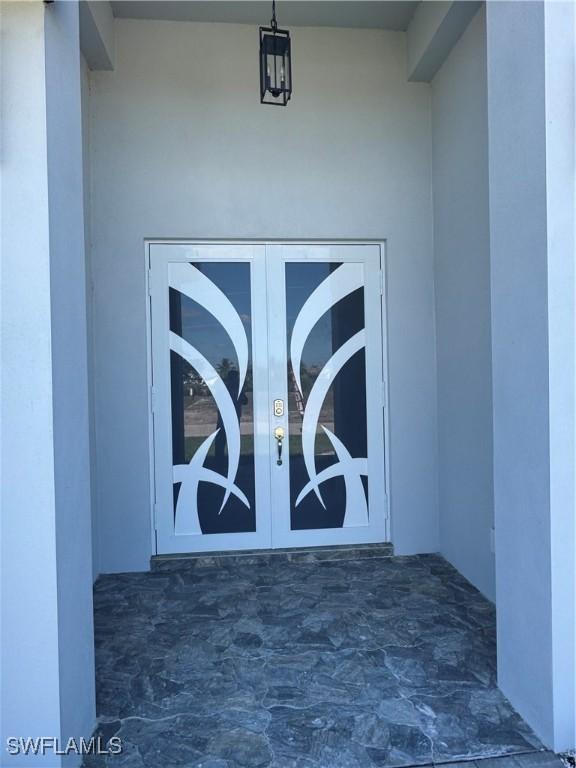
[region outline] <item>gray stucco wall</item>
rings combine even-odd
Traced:
[[[1,662],[2,757],[4,766],[17,765],[22,759],[4,754],[5,738],[20,733],[60,733],[57,592],[54,485],[54,459],[52,429],[50,266],[45,128],[44,27],[43,9],[35,3],[4,3],[0,5],[2,40],[0,50],[2,169],[2,225],[0,232],[2,251],[0,288],[2,320],[0,327],[2,392],[1,431],[1,499],[2,527],[0,564],[2,581]],[[42,670],[42,686],[34,670]],[[30,211],[42,212],[31,218]],[[29,476],[33,467],[34,481]]]
[[[79,45],[78,5],[71,3],[47,6],[45,15],[48,165],[53,423],[58,593],[58,612],[61,728],[63,733],[89,736],[95,720],[93,621],[92,610],[92,567],[86,311],[81,104],[81,69]]]
[[[116,71],[91,73],[92,278],[94,285],[94,383],[98,484],[98,533],[102,571],[146,569],[151,551],[147,393],[144,238],[387,238],[392,537],[398,553],[438,550],[436,462],[436,384],[430,155],[430,87],[406,81],[405,34],[373,30],[293,29],[295,94],[287,110],[261,106],[258,98],[257,29],[251,26],[116,20]]]
[[[87,333],[86,338],[88,369],[88,405],[89,427],[90,468],[91,486],[90,490],[92,514],[91,526],[92,540],[92,564],[93,580],[100,574],[98,535],[98,475],[96,461],[96,431],[97,427],[94,415],[94,359],[93,336],[93,290],[91,260],[92,250],[92,227],[90,153],[90,73],[87,62],[82,55],[81,60],[81,90],[82,124],[83,180],[84,223],[85,265],[86,304],[86,321]]]
[[[84,251],[78,9],[76,4],[5,3],[1,5],[2,155],[2,302],[2,409],[1,422],[2,466],[1,498],[2,518],[2,765],[29,765],[60,766],[65,758],[50,752],[35,757],[7,754],[4,736],[90,737],[95,722],[89,472]],[[78,756],[70,756],[65,765],[79,764]]]
[[[481,7],[432,82],[432,136],[435,282],[438,380],[438,442],[440,547],[443,554],[490,599],[495,600],[495,566],[491,543],[491,530],[493,526],[493,464],[490,289],[490,240],[489,219],[486,46],[485,10]]]
[[[559,750],[575,747],[574,639],[575,611],[574,451],[575,404],[574,162],[575,20],[573,3],[507,2],[487,5],[491,254],[491,293],[493,346],[494,454],[498,652],[498,680],[502,690],[547,745]]]

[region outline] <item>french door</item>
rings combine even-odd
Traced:
[[[149,247],[151,308],[155,521],[158,554],[377,542],[386,540],[387,503],[385,474],[383,361],[380,246],[372,244],[347,245],[150,243]]]

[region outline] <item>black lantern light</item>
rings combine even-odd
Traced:
[[[272,2],[272,16],[270,27],[260,27],[260,85],[261,103],[286,106],[292,94],[291,49],[290,35],[288,31],[278,29],[276,19],[275,0]]]

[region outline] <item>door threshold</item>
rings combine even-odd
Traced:
[[[393,547],[390,542],[381,543],[294,548],[265,549],[232,551],[219,551],[179,554],[158,555],[151,558],[151,571],[170,571],[185,568],[207,567],[218,565],[224,561],[229,564],[233,561],[239,564],[263,564],[280,560],[291,562],[302,562],[307,563],[389,557],[393,557]]]

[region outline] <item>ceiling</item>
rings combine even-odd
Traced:
[[[406,30],[419,1],[409,0],[277,0],[277,16],[280,27],[301,26],[317,26],[373,28],[392,30]],[[271,2],[263,0],[112,0],[111,4],[115,18],[150,19],[184,21],[240,23],[255,25],[267,25],[271,15]]]

